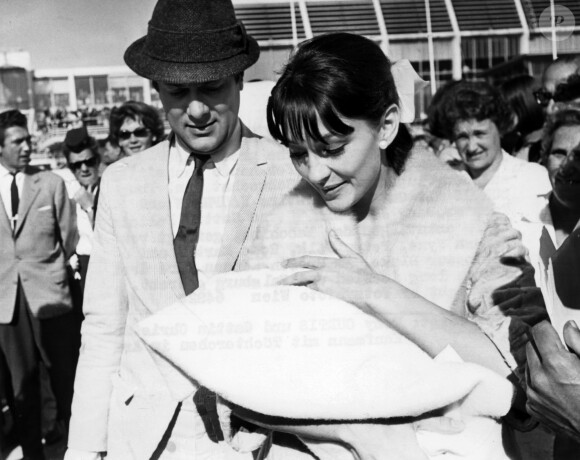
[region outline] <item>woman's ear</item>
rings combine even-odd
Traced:
[[[381,121],[380,132],[380,148],[384,150],[392,143],[396,136],[398,132],[400,121],[400,113],[399,108],[396,104],[392,104],[386,109],[384,113]]]

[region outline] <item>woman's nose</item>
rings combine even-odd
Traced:
[[[327,165],[325,159],[313,153],[308,153],[308,180],[313,183],[324,183],[327,179],[330,174],[330,170]]]

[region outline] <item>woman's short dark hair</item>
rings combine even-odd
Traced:
[[[399,98],[391,71],[391,63],[376,43],[362,36],[346,33],[334,33],[316,37],[302,43],[285,67],[269,98],[267,113],[269,131],[274,138],[287,146],[292,142],[303,142],[308,138],[325,143],[318,128],[318,116],[332,134],[349,135],[354,129],[342,121],[340,117],[363,120],[378,126],[382,120],[387,108],[393,104],[399,105]],[[401,124],[395,139],[387,150],[387,163],[399,174],[402,170],[412,145],[412,139],[406,126]]]
[[[574,127],[580,130],[580,109],[576,108],[566,108],[557,111],[548,117],[545,124],[542,138],[541,155],[541,163],[546,165],[546,161],[550,153],[554,139],[554,136],[557,130],[562,127]]]
[[[432,98],[429,106],[427,110],[427,128],[430,134],[439,138],[451,140],[453,136],[453,125],[449,126],[450,122],[446,114],[447,105],[452,98],[456,89],[461,81],[462,80],[452,80],[447,82],[436,91]]]
[[[120,130],[124,122],[128,118],[137,121],[141,121],[145,127],[151,131],[154,140],[153,145],[157,144],[165,138],[164,134],[165,130],[163,121],[157,109],[145,103],[138,101],[127,101],[120,106],[112,109],[110,114],[109,123],[110,136],[118,143]]]
[[[465,81],[463,80],[454,87],[453,95],[446,104],[445,111],[448,122],[445,124],[453,129],[457,122],[464,120],[474,119],[478,121],[489,119],[495,124],[501,136],[509,131],[513,124],[513,113],[510,107],[498,90],[486,82],[480,81]]]
[[[518,118],[515,129],[524,136],[543,127],[544,117],[542,108],[538,103],[533,93],[538,85],[534,77],[527,75],[521,75],[512,78],[504,82],[500,88],[502,95],[511,107],[513,111]]]

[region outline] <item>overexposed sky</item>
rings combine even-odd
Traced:
[[[0,51],[22,50],[30,52],[32,69],[123,65],[123,54],[128,45],[146,33],[147,23],[151,16],[156,0],[0,0]]]

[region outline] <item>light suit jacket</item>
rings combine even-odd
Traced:
[[[139,460],[150,458],[168,426],[178,403],[191,395],[197,388],[196,384],[182,375],[177,369],[151,352],[137,336],[133,328],[140,320],[185,297],[174,254],[168,190],[168,168],[169,142],[165,141],[136,156],[121,160],[107,169],[102,179],[98,214],[85,292],[81,355],[77,369],[69,442],[71,448],[88,451],[115,451],[118,441],[129,446],[132,457]],[[243,259],[249,242],[253,239],[258,223],[298,181],[298,175],[292,166],[288,153],[274,142],[259,138],[244,127],[240,153],[224,239],[218,261],[218,272],[231,271]]]
[[[69,199],[62,179],[54,174],[30,167],[25,170],[16,226],[13,233],[8,215],[0,199],[0,324],[7,324],[13,319],[19,277],[32,313],[37,318],[49,318],[61,315],[72,308],[66,268],[66,261],[73,253],[78,240],[75,207]]]

